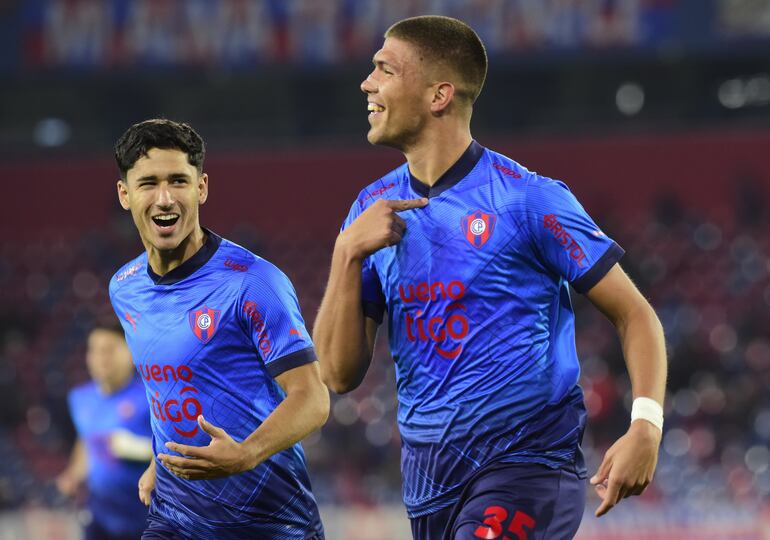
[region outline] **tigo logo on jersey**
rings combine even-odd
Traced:
[[[438,355],[448,360],[455,360],[460,354],[470,328],[470,323],[466,314],[466,307],[461,301],[465,295],[466,289],[462,281],[454,280],[446,283],[439,281],[431,283],[425,282],[414,284],[399,284],[399,296],[405,305],[417,304],[418,309],[411,311],[405,311],[405,328],[408,341],[434,342],[433,346]],[[434,304],[442,301],[447,303],[443,310],[437,309]],[[429,312],[428,307],[434,308]]]
[[[197,417],[202,414],[203,408],[197,397],[199,391],[190,383],[194,375],[193,369],[189,366],[182,364],[176,366],[168,364],[149,364],[141,363],[138,367],[147,387],[161,388],[151,383],[171,383],[171,388],[161,395],[160,390],[155,390],[154,395],[150,395],[152,413],[156,420],[163,423],[171,422],[174,430],[183,437],[190,438],[198,433]],[[177,395],[175,392],[182,383],[188,383],[179,390]],[[190,428],[185,431],[182,427]]]
[[[203,307],[189,312],[188,317],[191,328],[196,337],[205,344],[211,340],[217,329],[220,316],[220,311],[203,306]]]
[[[461,224],[466,240],[472,245],[477,248],[481,248],[490,238],[494,230],[496,222],[496,216],[478,210],[462,218]]]

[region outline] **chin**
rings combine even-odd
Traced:
[[[406,147],[401,141],[393,138],[380,137],[374,141],[370,140],[370,144],[392,148],[399,151],[404,152]]]
[[[161,251],[172,251],[177,249],[182,242],[178,239],[173,237],[167,238],[161,238],[151,241],[151,243],[156,250]]]
[[[398,146],[395,141],[389,138],[381,133],[374,132],[373,130],[370,130],[367,135],[367,139],[370,144],[398,148]]]

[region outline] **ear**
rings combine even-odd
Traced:
[[[203,205],[206,201],[208,196],[208,176],[205,172],[199,176],[198,180],[199,200],[199,204]]]
[[[120,179],[117,182],[117,189],[119,201],[121,205],[124,210],[129,210],[130,206],[128,190],[127,181]]]
[[[433,87],[434,91],[431,103],[431,112],[435,114],[440,114],[445,111],[452,101],[455,93],[455,88],[453,84],[449,82],[441,82],[435,84]]]

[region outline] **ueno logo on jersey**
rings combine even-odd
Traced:
[[[160,396],[160,391],[156,390],[150,397],[153,416],[160,422],[171,422],[175,432],[184,437],[190,438],[197,434],[199,430],[197,419],[202,412],[202,406],[197,397],[199,391],[190,384],[184,384],[176,397]],[[190,383],[194,374],[192,368],[186,365],[179,365],[139,364],[139,372],[147,382],[172,383],[171,389],[175,390],[179,381]],[[191,428],[186,430],[177,424],[185,424]]]
[[[220,310],[211,309],[205,306],[200,308],[193,310],[188,313],[188,318],[190,326],[195,336],[205,344],[209,342],[213,337],[218,327],[220,316]]]
[[[490,238],[494,230],[496,223],[497,216],[477,210],[462,218],[461,225],[466,240],[473,246],[480,249]]]
[[[363,203],[372,198],[377,197],[384,194],[388,190],[395,187],[395,183],[392,182],[379,188],[368,192],[365,196],[360,199],[360,203]]]
[[[257,336],[259,351],[265,353],[270,352],[272,348],[271,342],[267,333],[265,320],[260,312],[256,303],[252,301],[247,301],[244,303],[243,310],[251,324],[252,330]]]
[[[405,317],[405,326],[407,339],[412,342],[421,341],[425,342],[434,341],[437,354],[446,359],[453,360],[459,356],[463,347],[463,341],[469,333],[470,323],[466,315],[466,307],[461,301],[465,295],[466,287],[459,279],[447,282],[438,281],[430,283],[424,282],[413,284],[399,284],[399,297],[406,304],[416,303],[423,305],[423,309],[418,309],[413,312],[407,311]],[[428,302],[436,302],[442,300],[450,302],[438,313],[426,309]]]

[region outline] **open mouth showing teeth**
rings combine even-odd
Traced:
[[[384,107],[375,103],[369,102],[368,105],[368,109],[369,113],[377,113],[382,112],[386,109]]]
[[[153,222],[160,227],[168,227],[172,226],[177,222],[179,218],[179,214],[166,214],[152,217]]]

